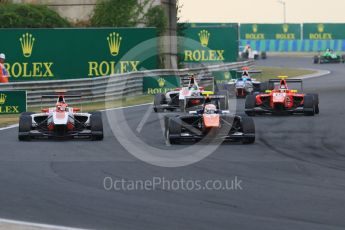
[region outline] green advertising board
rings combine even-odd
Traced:
[[[232,70],[228,71],[216,71],[212,72],[212,76],[214,77],[216,83],[219,84],[223,84],[228,82],[232,79],[235,79],[236,77],[236,71],[238,70]]]
[[[166,93],[170,91],[174,90],[179,87],[180,87],[180,77],[176,76],[161,76],[159,77],[144,77],[143,82],[143,91],[145,94],[149,94],[154,95],[158,93]]]
[[[122,73],[140,70],[141,68],[148,69],[156,69],[156,52],[151,52],[151,57],[147,59],[145,54],[141,54],[142,50],[138,49],[136,55],[132,58],[127,60],[126,56],[130,50],[143,42],[156,37],[156,28],[118,28],[86,29],[0,29],[1,44],[0,51],[6,54],[6,67],[10,74],[9,81],[50,80],[69,79],[105,76],[116,73]]]
[[[238,26],[224,26],[222,27],[192,27],[188,28],[183,31],[185,37],[179,43],[179,63],[204,63],[213,64],[225,62],[236,62],[238,55]]]
[[[303,26],[303,35],[304,39],[309,40],[330,40],[345,39],[345,24],[328,23],[304,23]]]
[[[23,112],[26,112],[27,108],[27,98],[26,91],[0,91],[0,115],[9,114],[19,114]]]
[[[240,27],[240,37],[241,39],[250,40],[271,40],[269,39],[276,40],[292,40],[301,39],[301,25],[299,24],[241,24]]]

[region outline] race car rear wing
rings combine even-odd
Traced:
[[[288,83],[303,83],[302,79],[286,79],[284,80]],[[279,82],[282,80],[280,79],[269,79],[269,82]]]
[[[302,79],[285,79],[285,80],[287,84],[292,83],[296,83],[300,84],[301,89],[303,92],[303,83]],[[274,87],[276,83],[280,83],[281,81],[281,79],[269,79],[268,82],[268,89],[274,89]]]
[[[262,72],[262,70],[248,70],[247,72],[250,74],[261,74]],[[235,69],[234,72],[235,70],[237,74],[242,74],[243,72],[243,70],[239,70]]]
[[[42,111],[43,105],[43,104],[47,104],[45,105],[52,104],[58,102],[65,102],[65,99],[70,99],[75,101],[72,102],[67,102],[68,104],[72,103],[77,104],[80,106],[80,111],[82,111],[82,97],[85,96],[90,96],[86,94],[70,93],[66,94],[66,91],[57,91],[54,93],[45,94],[41,95],[41,103],[40,101],[41,106],[40,106]]]
[[[245,71],[249,74],[251,75],[251,74],[255,75],[253,74],[262,74],[262,70],[249,70],[233,69],[230,71],[235,71],[236,73],[236,77],[235,75],[236,79],[237,79],[241,77],[242,77],[243,72]]]
[[[195,109],[199,107],[199,108],[204,106],[205,104],[210,103],[215,104],[218,110],[219,108],[220,110],[220,100],[222,99],[226,100],[226,96],[224,95],[211,95],[211,96],[204,97],[206,96],[190,96],[185,98],[185,110]]]

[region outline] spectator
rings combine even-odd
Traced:
[[[1,53],[0,54],[0,83],[8,83],[8,79],[9,75],[7,70],[6,69],[4,65],[5,59],[5,54]]]

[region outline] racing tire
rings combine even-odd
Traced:
[[[161,106],[161,105],[166,103],[166,98],[165,94],[161,93],[157,93],[159,94],[155,94],[154,97],[154,111],[157,112],[163,112],[163,109],[159,108],[156,108]]]
[[[267,54],[264,50],[262,53],[261,51],[261,58],[263,59],[267,59]]]
[[[315,114],[319,114],[319,98],[318,94],[309,94],[307,95],[311,95],[313,98],[315,109]]]
[[[342,55],[341,58],[341,63],[345,63],[345,55]]]
[[[103,131],[103,127],[102,116],[101,112],[93,112],[90,117],[91,135],[91,140],[94,141],[98,141],[103,140],[104,136]]]
[[[314,56],[314,62],[312,63],[317,64],[319,63],[319,57],[318,56]]]
[[[165,131],[166,136],[166,140],[171,144],[179,144],[180,142],[179,138],[176,136],[180,136],[181,134],[181,121],[179,118],[175,117],[170,117],[172,118],[169,118],[167,123],[166,126],[166,133]],[[172,136],[173,135],[175,136]]]
[[[320,57],[319,60],[319,64],[324,64],[325,62],[325,58],[324,57]]]
[[[304,98],[304,115],[307,116],[314,116],[315,114],[315,106],[314,99],[313,95],[305,95]]]
[[[32,119],[31,115],[34,113],[23,113],[20,115],[19,124],[19,132],[18,137],[19,141],[30,141],[31,139],[29,132],[31,131],[32,123]]]
[[[245,113],[249,116],[255,116],[255,109],[254,111],[256,104],[256,95],[247,95],[245,102]]]
[[[250,137],[244,137],[242,141],[243,144],[251,144],[255,142],[255,125],[253,119],[250,117],[242,117],[242,122],[241,122],[243,134],[246,135],[254,135]]]

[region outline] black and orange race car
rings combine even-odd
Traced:
[[[223,96],[219,95],[209,96],[196,98],[194,97],[189,99],[194,102],[190,104],[188,96],[186,106],[191,105],[192,111],[188,108],[184,109],[189,113],[171,114],[166,115],[164,119],[165,123],[165,137],[168,143],[173,144],[177,144],[183,141],[198,141],[202,140],[209,141],[234,141],[241,142],[244,144],[250,144],[255,142],[255,126],[252,118],[245,116],[242,117],[238,115],[232,114],[227,110],[221,110]],[[195,105],[198,99],[199,107]]]
[[[319,114],[319,99],[318,94],[307,94],[303,93],[303,83],[301,79],[289,79],[285,76],[281,76],[276,79],[272,79],[268,81],[267,90],[263,93],[259,93],[252,95],[247,95],[245,103],[245,113],[250,116],[254,116],[257,114],[303,114],[307,116],[314,116],[315,114]],[[295,84],[297,83],[300,87],[301,93],[297,90],[293,90],[288,88],[288,84]]]

